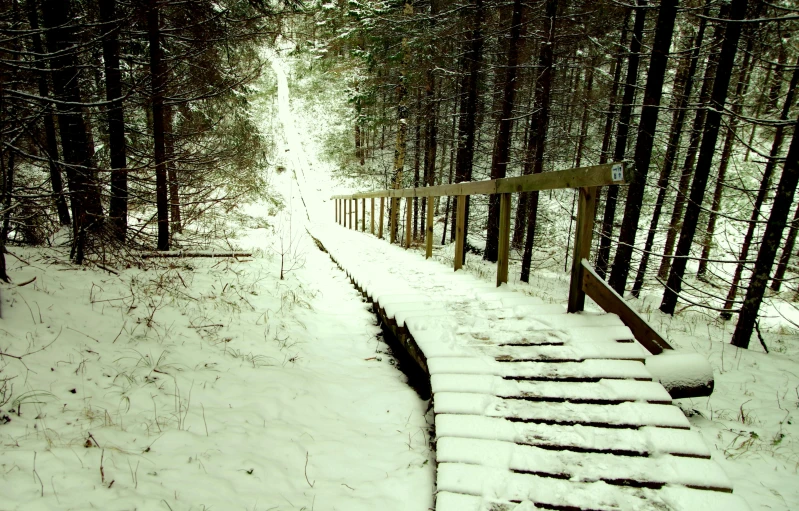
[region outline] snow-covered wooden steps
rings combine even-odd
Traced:
[[[435,415],[438,511],[525,511],[539,508],[586,510],[748,510],[744,501],[733,494],[730,480],[712,459],[706,446],[663,387],[653,379],[643,362],[649,354],[615,314],[566,314],[565,307],[500,288],[361,233],[334,226],[315,234],[429,376]]]

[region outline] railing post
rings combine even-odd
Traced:
[[[456,210],[456,230],[455,245],[454,270],[456,271],[462,268],[464,252],[465,226],[466,205],[467,199],[467,195],[458,195],[456,198],[457,203]]]
[[[406,200],[406,205],[405,246],[406,249],[410,248],[411,244],[412,213],[412,198],[408,197]]]
[[[398,232],[398,207],[400,202],[398,198],[391,198],[390,215],[390,243],[395,244]]]
[[[348,224],[348,200],[344,199],[342,199],[342,224],[344,228],[346,228]]]
[[[583,289],[583,272],[581,261],[589,257],[592,239],[597,196],[599,187],[579,188],[578,209],[574,244],[568,305],[568,312],[576,312],[584,310],[585,296]]]
[[[353,198],[354,208],[354,222],[353,229],[357,231],[358,229],[358,203],[357,198]]]
[[[504,193],[500,195],[500,210],[497,267],[497,288],[503,283],[508,283],[508,278],[510,235],[511,197],[511,193]]]
[[[433,235],[433,222],[434,218],[433,213],[434,201],[435,197],[430,195],[427,199],[426,224],[426,235],[425,239],[426,243],[426,259],[432,257]]]
[[[375,200],[373,196],[370,200],[371,200],[371,205],[370,226],[370,232],[373,236],[375,233],[375,223],[374,219],[375,211]]]
[[[383,231],[384,217],[385,201],[385,197],[380,196],[380,200],[379,207],[380,208],[379,215],[378,238],[383,239]]]
[[[361,198],[361,210],[362,214],[361,229],[362,232],[365,232],[366,228],[366,215],[365,198]]]

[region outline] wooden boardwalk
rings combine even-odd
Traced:
[[[652,379],[643,362],[649,353],[635,341],[631,331],[614,314],[567,314],[564,306],[542,301],[472,277],[365,234],[333,225],[316,234],[334,259],[429,375],[434,409],[437,470],[436,507],[437,511],[525,511],[537,508],[567,510],[749,510],[744,501],[733,494],[729,478],[710,457],[709,451],[665,389]]]

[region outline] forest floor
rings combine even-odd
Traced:
[[[271,192],[282,195],[282,211],[269,202],[242,206],[242,221],[230,221],[237,234],[230,244],[253,253],[252,257],[148,260],[147,267],[117,268],[119,275],[98,268],[69,265],[67,248],[55,241],[52,248],[10,248],[15,257],[7,257],[14,284],[0,287],[0,480],[0,509],[39,510],[63,509],[254,510],[426,510],[433,505],[434,455],[430,447],[430,412],[395,365],[369,307],[327,255],[318,250],[308,233],[330,224],[334,212],[328,196],[343,188],[320,157],[320,134],[337,118],[321,115],[299,100],[290,111],[285,61],[272,54],[278,85],[278,108],[285,135],[277,144],[288,170],[269,174]],[[735,490],[756,510],[799,510],[799,422],[799,337],[793,325],[775,318],[764,332],[772,353],[730,347],[731,325],[687,309],[672,318],[656,312],[657,296],[651,294],[634,303],[675,346],[704,354],[715,368],[716,390],[710,398],[678,401],[735,484]],[[510,282],[512,288],[553,302],[566,303],[567,274],[549,269],[535,272],[530,283]],[[465,270],[491,281],[495,267],[470,254]],[[449,265],[452,246],[436,248],[436,258]]]

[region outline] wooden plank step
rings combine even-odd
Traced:
[[[497,417],[488,417],[480,415],[459,415],[442,413],[435,416],[436,436],[441,437],[458,437],[505,441],[551,449],[562,449],[580,452],[594,452],[633,456],[644,456],[665,454],[710,459],[710,451],[697,431],[670,428],[642,427],[635,429],[617,428],[613,429],[576,425],[556,425],[516,422]]]
[[[625,326],[609,326],[579,327],[559,329],[554,329],[547,326],[536,328],[532,326],[529,330],[522,332],[511,332],[498,329],[472,331],[468,333],[457,332],[458,336],[467,339],[473,339],[481,341],[489,341],[493,344],[501,346],[506,345],[514,345],[525,346],[529,345],[568,344],[603,343],[625,341],[631,343],[635,341],[629,328]]]
[[[631,402],[604,405],[531,401],[520,399],[505,399],[490,395],[458,392],[439,392],[434,394],[434,409],[436,414],[441,413],[475,415],[483,415],[491,417],[503,417],[511,420],[555,424],[579,424],[603,427],[626,427],[657,426],[671,428],[690,429],[689,422],[678,408],[670,405],[665,405]]]
[[[477,352],[494,357],[497,361],[510,362],[537,361],[580,361],[590,359],[602,359],[635,360],[642,361],[648,356],[652,356],[640,344],[634,343],[602,342],[578,343],[560,346],[556,345],[528,346],[506,346],[478,345],[474,346]]]
[[[461,463],[484,466],[516,472],[583,482],[603,481],[613,485],[644,487],[656,489],[668,484],[677,484],[692,488],[732,493],[732,483],[719,465],[712,460],[669,456],[647,457],[633,457],[594,453],[561,452],[496,440],[444,437],[439,436],[436,445],[437,463]]]
[[[622,379],[649,380],[653,379],[644,364],[639,361],[625,360],[597,360],[591,359],[578,362],[549,363],[543,362],[521,362],[511,363],[499,362],[488,357],[428,357],[428,367],[431,374],[488,374],[513,379],[581,381],[597,381],[601,379]]]
[[[633,502],[635,507],[621,509],[649,510],[656,509],[680,511],[687,510],[694,511],[698,509],[705,511],[750,511],[748,505],[736,495],[674,487],[658,490],[659,499],[650,506],[644,501]],[[490,496],[478,496],[439,490],[436,496],[436,511],[533,511],[538,508],[529,500],[515,501],[505,500]],[[587,509],[609,509],[606,507],[592,507]],[[619,511],[618,507],[613,511]]]
[[[592,403],[607,403],[629,401],[644,401],[652,403],[667,404],[671,403],[671,397],[661,384],[656,382],[604,379],[594,382],[564,382],[507,380],[494,375],[468,375],[436,374],[431,377],[431,386],[434,393],[443,392],[462,392],[488,394],[507,398],[511,397],[547,401],[562,401]]]

